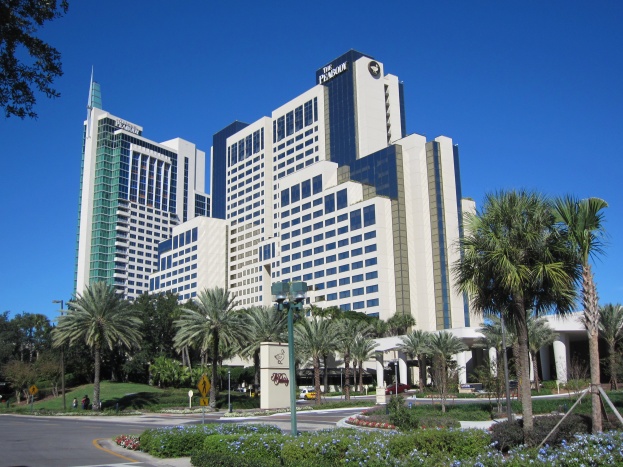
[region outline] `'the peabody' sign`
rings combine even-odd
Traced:
[[[348,62],[345,62],[335,67],[330,65],[323,67],[323,74],[319,75],[319,80],[318,84],[322,84],[332,79],[336,76],[342,73],[348,69]]]
[[[285,384],[285,386],[289,386],[289,380],[286,374],[284,373],[273,373],[271,377],[271,379],[277,387],[280,384]]]

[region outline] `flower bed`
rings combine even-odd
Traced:
[[[140,450],[140,443],[139,436],[135,435],[120,435],[112,439],[116,444],[127,449],[132,450]]]
[[[354,417],[351,417],[346,420],[346,423],[351,425],[370,428],[386,429],[395,430],[396,426],[390,423],[376,421],[371,419],[365,415],[361,414]]]

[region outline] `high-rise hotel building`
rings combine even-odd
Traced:
[[[102,110],[100,86],[91,79],[87,118],[84,124],[82,165],[75,280],[75,290],[80,294],[89,283],[105,280],[130,300],[149,290],[149,275],[158,268],[158,244],[170,238],[175,226],[199,216],[210,216],[210,196],[205,194],[205,153],[197,149],[194,144],[178,138],[159,143],[143,138],[143,128]]]
[[[396,313],[413,315],[419,328],[430,330],[469,326],[469,313],[466,303],[451,281],[450,266],[460,257],[457,245],[461,229],[461,192],[457,148],[447,136],[428,141],[419,134],[406,135],[403,87],[396,76],[386,73],[383,63],[352,49],[316,71],[314,87],[251,124],[236,122],[214,135],[212,151],[212,184],[213,216],[226,219],[230,229],[227,241],[227,283],[242,307],[271,304],[270,285],[277,281],[305,281],[309,285],[307,302],[311,305],[360,311],[386,319]]]

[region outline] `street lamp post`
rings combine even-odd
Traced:
[[[230,369],[228,369],[228,409],[231,414],[232,411],[231,399],[230,380]]]
[[[66,411],[66,407],[65,384],[65,376],[64,353],[64,344],[61,348],[61,385],[63,404],[63,410]],[[61,310],[61,315],[63,314],[64,304],[64,300],[53,300],[52,303],[60,304]]]
[[[295,361],[294,345],[293,322],[293,311],[301,309],[306,296],[307,286],[306,282],[294,282],[290,283],[282,282],[278,282],[271,285],[271,293],[275,302],[277,302],[279,311],[287,310],[288,316],[288,334],[290,374],[290,398],[291,420],[291,434],[296,437],[298,433],[297,430],[296,407],[296,384]],[[288,302],[285,301],[287,297]]]

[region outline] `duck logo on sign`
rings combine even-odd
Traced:
[[[375,61],[371,61],[368,66],[368,69],[371,75],[376,78],[380,75],[380,72],[381,68],[379,63]]]

